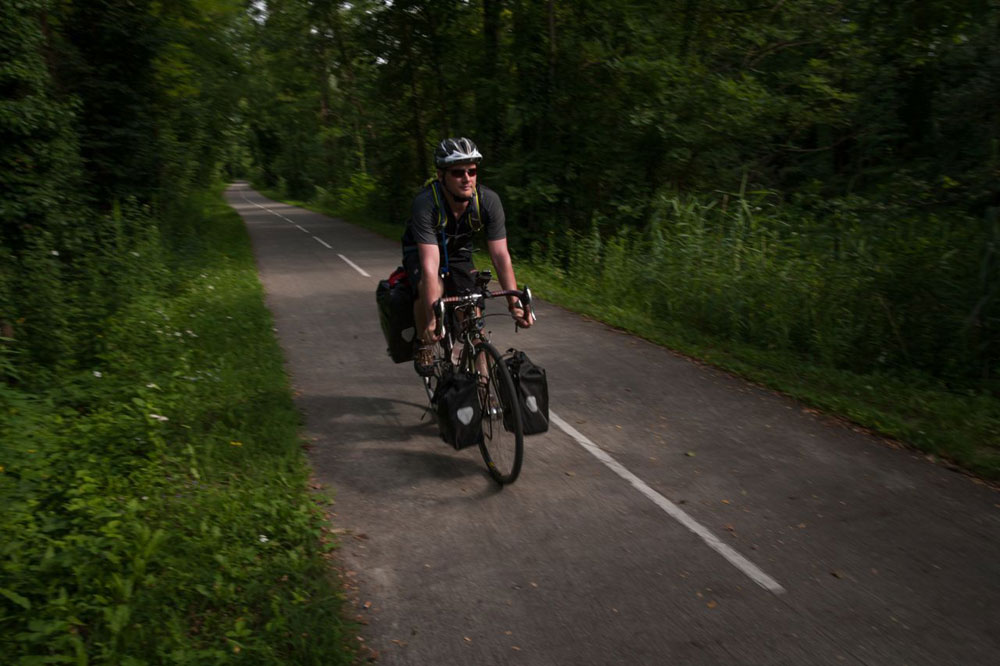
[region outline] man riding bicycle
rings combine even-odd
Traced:
[[[485,230],[488,251],[502,290],[516,290],[516,280],[507,244],[504,212],[499,196],[493,191],[477,184],[477,172],[482,156],[472,140],[462,137],[443,139],[434,152],[437,175],[413,200],[411,216],[402,239],[404,266],[414,293],[414,313],[419,342],[414,362],[417,373],[426,376],[433,372],[433,344],[442,337],[436,333],[436,317],[432,309],[434,302],[444,295],[459,295],[475,286],[475,270],[472,260],[473,234],[481,229]],[[531,322],[515,296],[508,298],[508,308],[518,327],[530,327]]]

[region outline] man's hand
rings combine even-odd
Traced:
[[[527,316],[525,311],[520,305],[514,305],[509,308],[512,318],[514,319],[517,326],[523,328],[527,328],[532,325],[531,318]]]

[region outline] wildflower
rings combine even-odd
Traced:
[[[5,466],[1,465],[0,466],[0,473],[3,473],[5,470]]]
[[[267,543],[269,540],[267,536],[262,534],[258,536],[260,543]]]
[[[191,330],[189,329],[185,331],[189,336],[194,337],[199,337]]]
[[[149,417],[155,420],[162,422],[169,421],[168,417],[160,415],[153,413],[149,413]]]
[[[182,333],[178,331],[175,331],[173,335],[176,337],[182,337]]]
[[[94,371],[93,372],[93,376],[97,378],[101,378],[103,376],[101,372],[96,370]]]
[[[145,501],[149,499],[147,495],[146,497],[145,495],[140,498],[144,501]]]
[[[212,285],[208,285],[208,289],[210,290],[214,290],[216,288]]]
[[[132,251],[131,254],[135,257],[140,257],[140,253],[135,251]]]
[[[50,252],[52,256],[59,256],[59,252],[56,250],[51,250],[51,252]]]
[[[243,443],[239,441],[232,441],[231,440],[230,445],[233,446],[239,447],[243,445]]]
[[[155,389],[159,389],[158,385],[154,383],[148,383],[147,385],[146,383],[146,388]]]

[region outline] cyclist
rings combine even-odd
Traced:
[[[478,169],[482,156],[473,142],[466,137],[443,139],[434,151],[437,176],[414,198],[411,216],[402,239],[404,266],[414,293],[414,312],[419,341],[413,363],[418,373],[425,376],[433,373],[433,344],[441,337],[435,335],[436,319],[432,309],[433,303],[443,295],[457,295],[474,287],[475,271],[472,259],[473,234],[484,228],[489,252],[500,286],[506,290],[518,289],[507,243],[504,212],[499,196],[493,191],[477,184]],[[515,297],[508,297],[508,308],[517,325],[527,328],[531,322]]]

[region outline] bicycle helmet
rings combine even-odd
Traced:
[[[435,151],[435,163],[438,168],[444,168],[457,163],[478,163],[483,159],[474,142],[464,137],[458,138],[447,138],[441,141]]]

